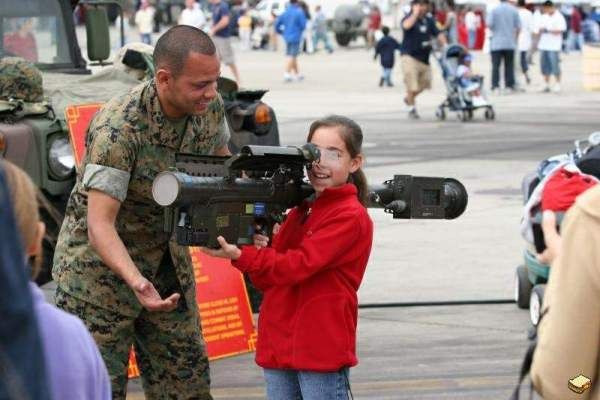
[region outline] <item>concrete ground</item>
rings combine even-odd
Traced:
[[[514,269],[521,261],[524,242],[519,233],[522,200],[520,192],[521,179],[544,158],[571,150],[573,142],[600,128],[600,92],[583,92],[580,53],[562,55],[563,93],[542,94],[538,61],[532,68],[533,83],[523,93],[489,96],[497,115],[496,121],[485,121],[481,112],[471,122],[461,123],[452,115],[445,121],[435,120],[434,111],[445,95],[437,65],[433,64],[434,88],[418,98],[419,121],[407,119],[402,102],[404,92],[399,64],[393,72],[395,88],[378,88],[379,65],[364,47],[354,45],[329,55],[322,51],[312,55],[301,55],[299,62],[305,81],[283,83],[284,56],[281,51],[249,51],[236,53],[243,87],[270,89],[264,99],[277,113],[282,144],[297,145],[304,143],[310,122],[327,114],[344,114],[356,120],[363,128],[365,136],[366,173],[371,182],[381,182],[398,174],[454,177],[464,183],[469,193],[469,206],[463,216],[454,221],[398,221],[378,210],[370,210],[375,226],[374,245],[366,275],[359,293],[361,305],[399,302],[510,299],[513,295]],[[528,315],[513,304],[360,309],[358,349],[360,364],[350,372],[355,399],[507,399],[514,385],[527,343]],[[253,362],[253,355],[243,355],[211,363],[214,399],[244,399],[265,398],[261,370]],[[476,52],[474,69],[490,78],[489,55]],[[143,399],[139,381],[131,383],[128,399]],[[231,75],[224,66],[223,75]]]

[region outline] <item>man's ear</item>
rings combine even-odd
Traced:
[[[156,83],[161,86],[168,85],[172,77],[171,72],[163,68],[157,70],[155,75],[156,77]]]
[[[46,227],[44,223],[40,221],[37,225],[37,231],[33,242],[27,250],[27,257],[31,257],[42,254],[42,244],[44,236],[46,231]]]

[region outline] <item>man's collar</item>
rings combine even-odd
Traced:
[[[148,129],[148,134],[153,142],[175,149],[179,149],[183,136],[180,136],[176,131],[174,127],[166,118],[162,110],[159,99],[155,80],[151,79],[143,91],[142,101],[147,111],[149,124]]]

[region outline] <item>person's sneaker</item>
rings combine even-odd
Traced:
[[[418,113],[417,112],[416,108],[413,107],[408,113],[408,117],[411,119],[419,119],[420,117]]]
[[[501,93],[500,88],[498,87],[496,87],[491,89],[491,93],[495,95],[500,95]]]
[[[286,73],[284,75],[284,82],[291,82],[292,80],[292,76],[290,74]]]
[[[525,74],[525,78],[526,82],[527,85],[531,84],[531,79],[528,74]]]
[[[387,87],[394,87],[393,83],[390,81],[387,82]]]
[[[383,87],[384,82],[384,78],[380,78],[379,83],[379,87]]]
[[[304,76],[301,74],[297,74],[299,75],[295,75],[294,78],[295,80],[299,82],[304,80]]]
[[[555,93],[559,93],[561,92],[561,88],[560,84],[556,83],[551,89],[551,91]]]
[[[549,85],[545,85],[542,90],[542,92],[547,93],[549,93],[551,90]]]

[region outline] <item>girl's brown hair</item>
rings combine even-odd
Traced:
[[[9,189],[10,193],[13,210],[21,241],[24,251],[32,246],[37,238],[39,222],[40,221],[38,205],[35,186],[29,177],[23,170],[11,163],[5,160],[0,160],[0,165],[4,171]],[[37,275],[41,267],[42,257],[41,253],[34,256],[31,267],[32,271],[31,274],[33,280]]]
[[[337,128],[344,143],[351,157],[354,158],[362,153],[363,134],[359,125],[354,121],[346,117],[338,115],[329,115],[312,123],[309,129],[309,133],[306,142],[310,142],[316,130],[322,127]],[[358,190],[358,198],[361,204],[366,207],[368,203],[368,189],[367,180],[365,175],[361,168],[349,175],[349,182],[354,184]]]

